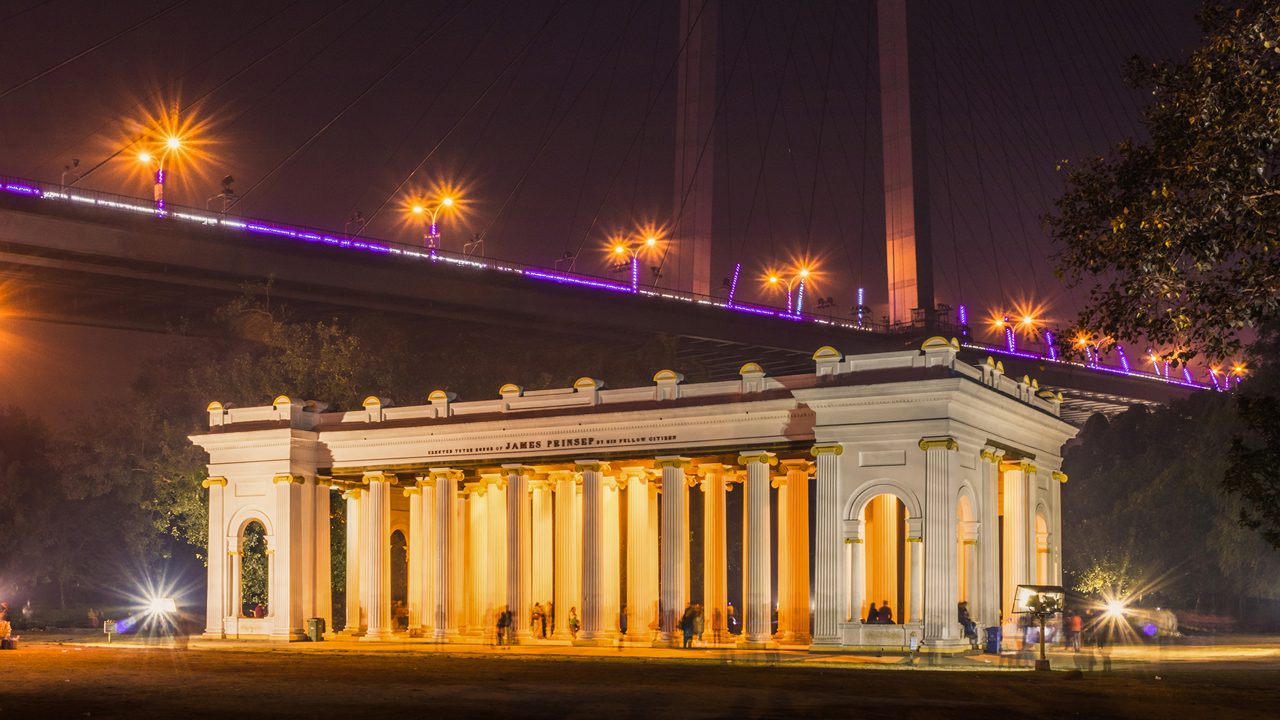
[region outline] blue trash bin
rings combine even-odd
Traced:
[[[1001,637],[1002,633],[1001,628],[997,626],[985,628],[986,638],[984,649],[985,653],[990,654],[999,654],[1000,650]]]

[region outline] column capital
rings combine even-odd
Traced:
[[[655,468],[661,469],[670,467],[685,470],[692,468],[692,463],[689,458],[678,456],[662,456],[655,458],[654,462]]]
[[[1032,462],[1027,460],[1024,460],[1019,463],[1020,468],[1023,470],[1024,474],[1035,474],[1037,470],[1037,466]]]
[[[619,477],[624,480],[635,480],[639,482],[647,482],[649,478],[649,473],[648,469],[641,466],[624,466],[619,469]]]
[[[933,449],[958,450],[959,446],[958,442],[953,438],[949,436],[941,436],[937,437],[926,437],[921,439],[918,444],[921,450],[926,451]]]
[[[385,482],[391,485],[396,485],[399,481],[398,477],[393,473],[377,470],[373,471],[364,471],[361,482],[363,483],[380,482]]]
[[[987,446],[983,448],[980,454],[981,458],[986,461],[998,465],[1002,460],[1005,454],[1004,450]]]
[[[575,470],[563,469],[556,469],[548,472],[548,482],[557,483],[564,481],[569,481],[578,482],[578,474]]]
[[[433,482],[443,479],[457,481],[463,480],[464,474],[462,470],[450,468],[430,468],[428,472],[428,478]]]
[[[960,539],[967,544],[976,544],[979,538],[979,534],[981,525],[980,521],[958,521]]]
[[[417,485],[407,487],[402,490],[404,496],[411,497],[416,495],[420,495],[422,488]]]
[[[535,471],[533,467],[517,463],[513,463],[509,464],[502,464],[501,468],[506,471],[508,476],[513,475],[533,475]]]
[[[278,473],[273,476],[272,480],[273,484],[292,483],[302,484],[305,480],[300,476],[287,473]]]
[[[813,462],[807,459],[801,459],[787,459],[779,460],[778,464],[788,472],[803,472],[807,474],[812,474],[814,467]]]
[[[830,454],[838,456],[842,455],[843,451],[843,444],[839,443],[833,443],[829,444],[816,444],[810,448],[810,453],[816,457],[825,454]]]
[[[702,477],[712,474],[722,474],[733,471],[734,467],[723,463],[699,463],[694,466],[692,472]]]
[[[580,471],[594,471],[601,472],[609,469],[609,465],[607,462],[603,462],[591,459],[585,460],[574,460],[575,464]]]
[[[1060,471],[1051,471],[1051,477],[1055,480],[1064,485],[1068,480],[1068,475]]]
[[[229,481],[225,477],[215,476],[203,480],[201,484],[202,488],[208,489],[214,486],[221,486],[225,487]]]
[[[774,466],[778,464],[778,459],[775,453],[759,450],[744,451],[739,454],[738,461],[741,464],[746,465],[750,463],[763,463],[769,466]]]
[[[466,483],[459,488],[460,492],[464,494],[473,494],[479,496],[484,496],[487,488],[487,483],[480,481]]]
[[[345,490],[342,495],[343,499],[348,500],[353,500],[351,499],[359,500],[360,496],[363,491],[361,488],[356,487],[352,487]]]
[[[507,475],[503,473],[483,473],[479,475],[478,482],[482,483],[487,486],[493,486],[499,490],[507,488]]]

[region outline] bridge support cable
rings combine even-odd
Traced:
[[[176,1],[81,51],[71,56],[0,92],[1,100],[58,70],[82,58],[179,7],[186,4],[192,0],[176,0]]]
[[[664,88],[666,87],[686,50],[701,15],[701,6],[699,14],[690,25],[690,30],[682,38],[674,57],[656,90],[649,98],[648,103],[642,116],[640,126],[632,137],[615,172],[611,175],[591,222],[585,231],[575,251],[575,256],[580,253],[599,221],[600,216],[619,178],[638,142],[646,133],[647,126]],[[637,164],[641,161],[642,148],[637,154]],[[655,39],[655,55],[658,46]],[[639,175],[639,168],[637,168],[637,179]]]
[[[458,117],[436,144],[431,149],[384,199],[366,219],[357,231],[357,235],[365,230],[393,198],[398,195],[413,177],[430,159],[500,80],[525,56],[533,44],[564,8],[568,4],[568,0],[563,0],[520,49],[494,77]]]
[[[205,100],[292,43],[297,39],[307,34],[315,27],[354,0],[344,0],[340,4],[323,13],[300,30],[295,32],[282,42],[274,44],[270,50],[244,66],[216,85],[180,107],[179,114],[187,112],[198,106]],[[120,148],[82,174],[72,185],[78,184],[95,172],[131,148],[143,138],[138,136]],[[270,90],[258,96],[254,102],[264,96],[273,93],[316,57],[327,49],[328,44],[317,49],[292,72]],[[358,24],[382,3],[370,7],[354,22],[344,29],[343,33]]]
[[[722,114],[727,98],[727,92],[721,91],[717,100],[709,128],[700,145],[693,171],[695,177],[700,170],[707,150],[714,136],[717,123]],[[727,89],[737,70],[759,4],[753,4],[742,39],[735,51],[724,85]],[[679,227],[695,185],[692,181],[681,197],[680,205],[673,219],[673,226]],[[670,252],[671,244],[669,243],[661,254],[658,266],[658,277],[661,273]],[[697,24],[697,20],[689,25],[691,37]]]
[[[282,168],[308,149],[311,145],[351,109],[368,95],[371,91],[421,49],[429,41],[441,32],[457,17],[456,6],[451,6],[445,13],[446,17],[443,22],[433,23],[419,33],[410,49],[403,53],[356,96],[287,156],[273,167],[269,172],[231,201],[227,208],[233,207],[276,174]]]
[[[230,48],[236,45],[267,24],[288,12],[302,0],[291,0],[255,24],[246,28],[212,52],[207,54],[197,62],[190,64],[177,79],[174,84],[180,86],[187,77],[216,59]],[[101,124],[94,130],[49,156],[48,161],[27,171],[26,175],[30,177],[39,177],[39,168],[58,163],[60,158],[66,157],[117,122],[113,119]],[[148,109],[143,101],[133,105],[126,114],[126,118],[136,112],[144,112]],[[184,112],[199,103],[199,98],[181,108],[180,112]],[[74,185],[93,169],[67,184]],[[132,147],[139,139],[133,139],[126,147]],[[202,93],[200,97],[205,97],[209,93]],[[277,44],[273,47],[277,49],[281,46]],[[118,152],[110,157],[118,157]]]
[[[512,189],[504,200],[490,222],[480,234],[483,239],[499,222],[512,201],[518,197],[534,166],[543,154],[563,122],[591,85],[604,63],[596,63],[586,79],[574,94],[564,111],[556,114],[583,46],[581,42],[575,52],[574,59],[557,96],[556,102],[539,138],[538,146]],[[643,2],[636,3],[628,15],[621,31],[609,46],[616,57],[620,57],[624,39]],[[595,131],[598,138],[599,122]]]

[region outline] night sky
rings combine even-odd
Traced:
[[[609,274],[604,238],[644,223],[669,224],[673,215],[674,109],[678,0],[467,2],[318,0],[313,2],[9,0],[0,5],[0,174],[57,181],[65,164],[79,157],[86,187],[146,197],[150,184],[128,147],[150,117],[174,116],[199,139],[171,173],[168,201],[202,207],[229,173],[242,197],[234,213],[340,230],[356,210],[373,217],[367,234],[410,242],[421,236],[403,211],[410,196],[444,184],[461,188],[466,207],[443,223],[445,248],[456,249],[475,232],[483,234],[488,256],[547,265],[566,250],[579,252],[578,271]],[[1052,276],[1051,247],[1039,222],[1062,187],[1057,161],[1100,153],[1118,139],[1137,134],[1143,96],[1123,83],[1127,57],[1181,58],[1198,41],[1195,1],[911,2],[911,71],[928,101],[915,112],[927,125],[930,198],[938,301],[984,309],[1044,303],[1054,319],[1067,320],[1078,304]],[[768,266],[809,257],[822,274],[812,290],[847,310],[862,285],[872,306],[886,302],[874,2],[721,2],[718,55],[721,89],[715,145],[717,202],[713,287],[740,261],[752,281]],[[111,332],[10,323],[4,345],[64,356],[95,348],[105,365],[127,368],[146,344]],[[0,367],[0,381],[23,389],[11,399],[33,408],[50,391],[75,391],[11,356]]]

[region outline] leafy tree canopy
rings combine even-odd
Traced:
[[[1123,141],[1108,156],[1067,164],[1066,190],[1045,222],[1061,249],[1058,256],[1059,272],[1071,285],[1090,284],[1092,293],[1073,330],[1108,344],[1108,338],[1144,338],[1173,352],[1180,362],[1202,353],[1213,359],[1227,358],[1240,348],[1242,333],[1280,315],[1280,64],[1280,4],[1266,0],[1207,3],[1201,16],[1205,41],[1185,62],[1131,61],[1129,79],[1152,95],[1144,120],[1147,139]]]

